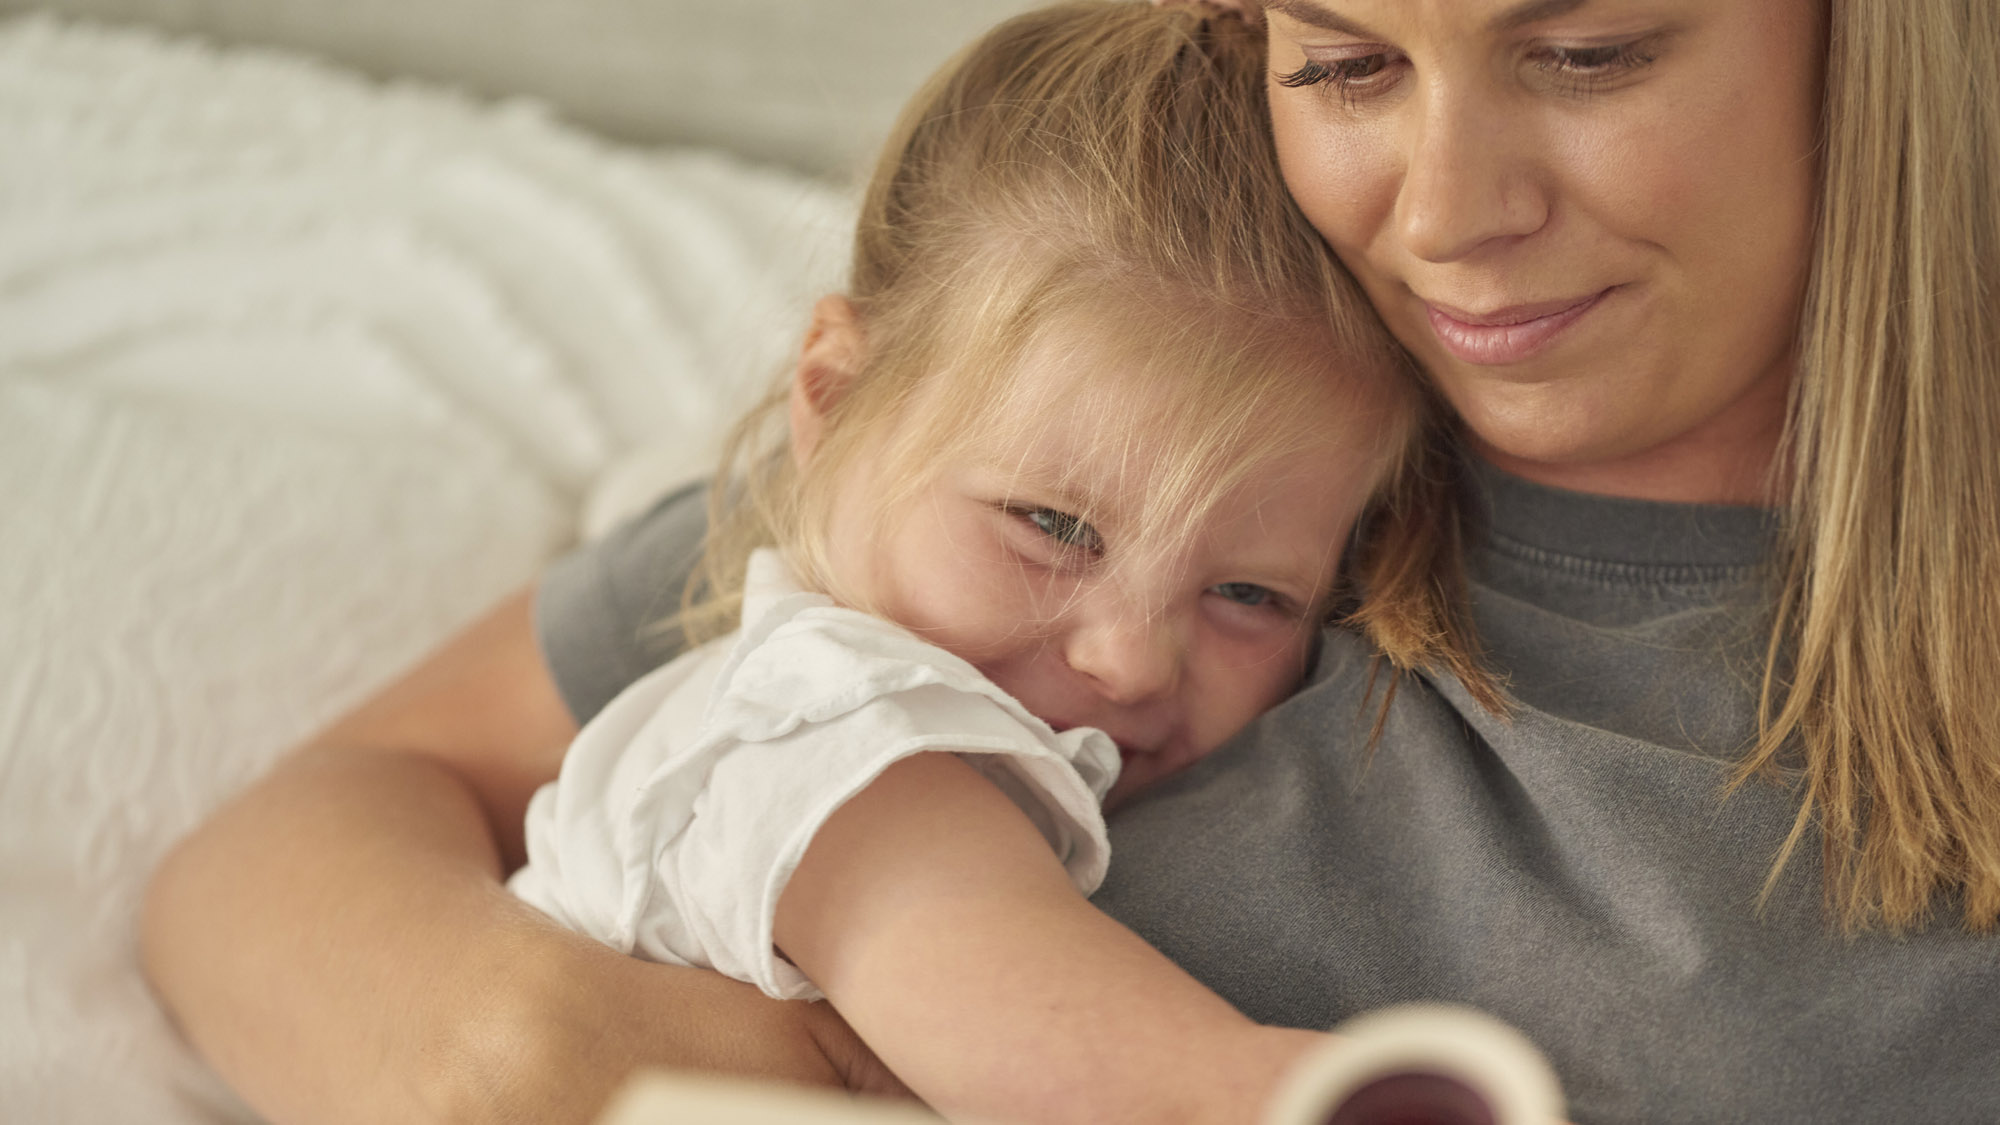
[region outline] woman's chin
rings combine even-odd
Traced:
[[[1482,457],[1504,470],[1535,480],[1548,473],[1570,475],[1623,461],[1659,443],[1667,435],[1653,432],[1642,417],[1622,417],[1615,404],[1592,402],[1590,396],[1573,393],[1578,388],[1506,386],[1483,388],[1477,393],[1451,396],[1466,425],[1467,444]]]

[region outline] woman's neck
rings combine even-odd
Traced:
[[[1660,448],[1618,460],[1585,464],[1552,464],[1513,457],[1474,438],[1471,448],[1500,470],[1548,487],[1583,493],[1675,503],[1776,507],[1782,494],[1769,475],[1775,450],[1688,453]]]

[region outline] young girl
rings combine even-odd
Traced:
[[[1409,505],[1440,478],[1424,466],[1420,406],[1393,349],[1289,200],[1268,147],[1260,44],[1239,22],[1139,4],[1071,4],[1017,18],[976,43],[916,98],[877,170],[859,222],[849,293],[820,301],[790,384],[740,427],[688,621],[695,632],[736,628],[633,685],[586,728],[528,813],[529,862],[511,885],[558,920],[637,956],[717,968],[781,997],[828,996],[911,1087],[943,1111],[1091,1121],[1245,1117],[1309,1035],[1254,1027],[1084,902],[1109,859],[1100,808],[1204,756],[1297,687],[1334,600],[1341,551],[1371,495]],[[1366,619],[1393,657],[1453,634],[1434,560],[1411,535],[1353,563],[1368,592]]]

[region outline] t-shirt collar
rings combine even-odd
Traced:
[[[1468,497],[1475,515],[1475,539],[1485,534],[1558,555],[1637,566],[1754,567],[1766,559],[1779,523],[1775,509],[1744,505],[1682,504],[1607,496],[1556,489],[1514,476],[1475,457],[1468,459]]]

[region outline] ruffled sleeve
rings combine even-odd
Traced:
[[[781,998],[817,998],[818,990],[773,950],[772,925],[776,902],[814,835],[831,814],[897,760],[928,751],[956,751],[1002,789],[1033,820],[1082,894],[1101,883],[1110,853],[1099,803],[1119,771],[1115,747],[1103,733],[1085,727],[1056,733],[965,662],[886,621],[835,606],[819,595],[786,590],[775,554],[754,559],[750,588],[777,592],[751,600],[745,628],[715,673],[697,734],[663,728],[674,708],[664,706],[623,750],[650,763],[642,775],[628,758],[616,769],[577,769],[578,775],[623,779],[623,792],[607,794],[617,823],[601,823],[587,836],[616,852],[616,876],[597,855],[603,890],[617,883],[616,909],[567,908],[565,922],[590,914],[609,944],[653,960],[710,966]]]

